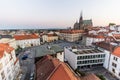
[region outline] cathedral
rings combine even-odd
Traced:
[[[75,25],[74,23],[74,29],[77,30],[83,30],[89,28],[87,27],[92,27],[93,26],[92,19],[88,20],[83,20],[82,11],[80,17],[79,22],[76,21]]]

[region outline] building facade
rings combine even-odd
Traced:
[[[101,35],[84,35],[82,39],[82,43],[87,46],[93,45],[92,44],[92,43],[104,41],[105,39],[105,37]]]
[[[58,40],[58,35],[55,33],[52,33],[48,34],[43,34],[42,36],[43,42],[50,42]]]
[[[112,74],[118,78],[120,79],[120,63],[119,65],[120,61],[120,46],[115,44],[114,42],[114,45],[112,41],[112,43],[110,42],[100,42],[96,44],[96,47],[102,51],[106,54],[105,58],[105,62],[103,66],[105,68]]]
[[[14,37],[16,41],[16,45],[21,47],[22,48],[34,46],[36,46],[40,45],[40,39],[38,35],[32,34],[30,35],[15,35]]]
[[[81,39],[81,38],[84,33],[84,31],[82,30],[62,30],[64,31],[60,31],[60,36],[59,34],[60,39],[65,40],[71,42],[77,41]]]
[[[14,48],[10,47],[8,44],[0,43],[0,80],[16,80],[19,74],[20,68],[19,64],[19,60],[17,59],[15,55],[15,51]]]
[[[4,43],[8,44],[15,49],[17,48],[15,39],[10,35],[0,35],[0,43]]]
[[[105,60],[105,53],[104,53],[101,51],[97,49],[95,49],[90,46],[84,46],[86,47],[82,46],[81,48],[79,47],[74,48],[70,47],[71,48],[65,48],[64,50],[65,54],[65,58],[72,67],[74,69],[78,69],[76,68],[80,69],[86,67],[90,67],[99,65],[103,65]]]

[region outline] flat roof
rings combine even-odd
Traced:
[[[59,52],[62,52],[63,50],[63,48],[58,45],[46,45],[47,46],[39,46],[35,48],[35,57],[39,57],[44,56],[50,54],[50,55],[55,54]],[[48,50],[48,46],[51,48],[49,49]]]
[[[95,53],[99,53],[103,52],[97,49],[93,49],[95,50],[84,50],[73,52],[76,54],[91,54]]]
[[[95,47],[91,46],[73,46],[70,48],[75,49],[93,49]]]

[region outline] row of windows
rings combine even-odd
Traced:
[[[99,59],[97,60],[89,60],[81,61],[77,61],[77,64],[84,64],[95,63],[104,62],[104,59]]]
[[[117,64],[113,63],[112,62],[112,66],[117,67]]]
[[[117,57],[113,57],[113,60],[117,61],[119,59]]]
[[[82,59],[86,59],[99,58],[104,58],[105,56],[105,54],[101,54],[97,55],[92,55],[82,56],[78,56],[77,58],[78,60]]]

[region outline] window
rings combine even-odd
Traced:
[[[120,73],[119,71],[119,75],[120,77]]]
[[[59,54],[62,55],[62,52]]]
[[[8,79],[12,80],[10,79],[12,78],[11,75],[10,76],[9,74]]]
[[[0,65],[0,71],[3,67],[2,63],[1,62]]]
[[[105,57],[105,54],[102,56]]]
[[[112,62],[112,66],[116,68],[117,66],[117,64],[113,63]]]
[[[93,58],[95,58],[95,55],[93,55]]]
[[[100,58],[100,55],[98,55],[98,58]]]
[[[90,56],[88,56],[88,59],[90,59]]]
[[[5,77],[4,71],[2,72],[1,73],[2,79],[6,78]]]
[[[87,58],[87,56],[83,56],[85,57],[86,60]]]
[[[10,71],[9,67],[7,67],[7,73],[11,72]]]
[[[114,57],[113,60],[117,61],[119,59],[116,57]]]
[[[112,72],[115,73],[115,69],[112,69]]]

